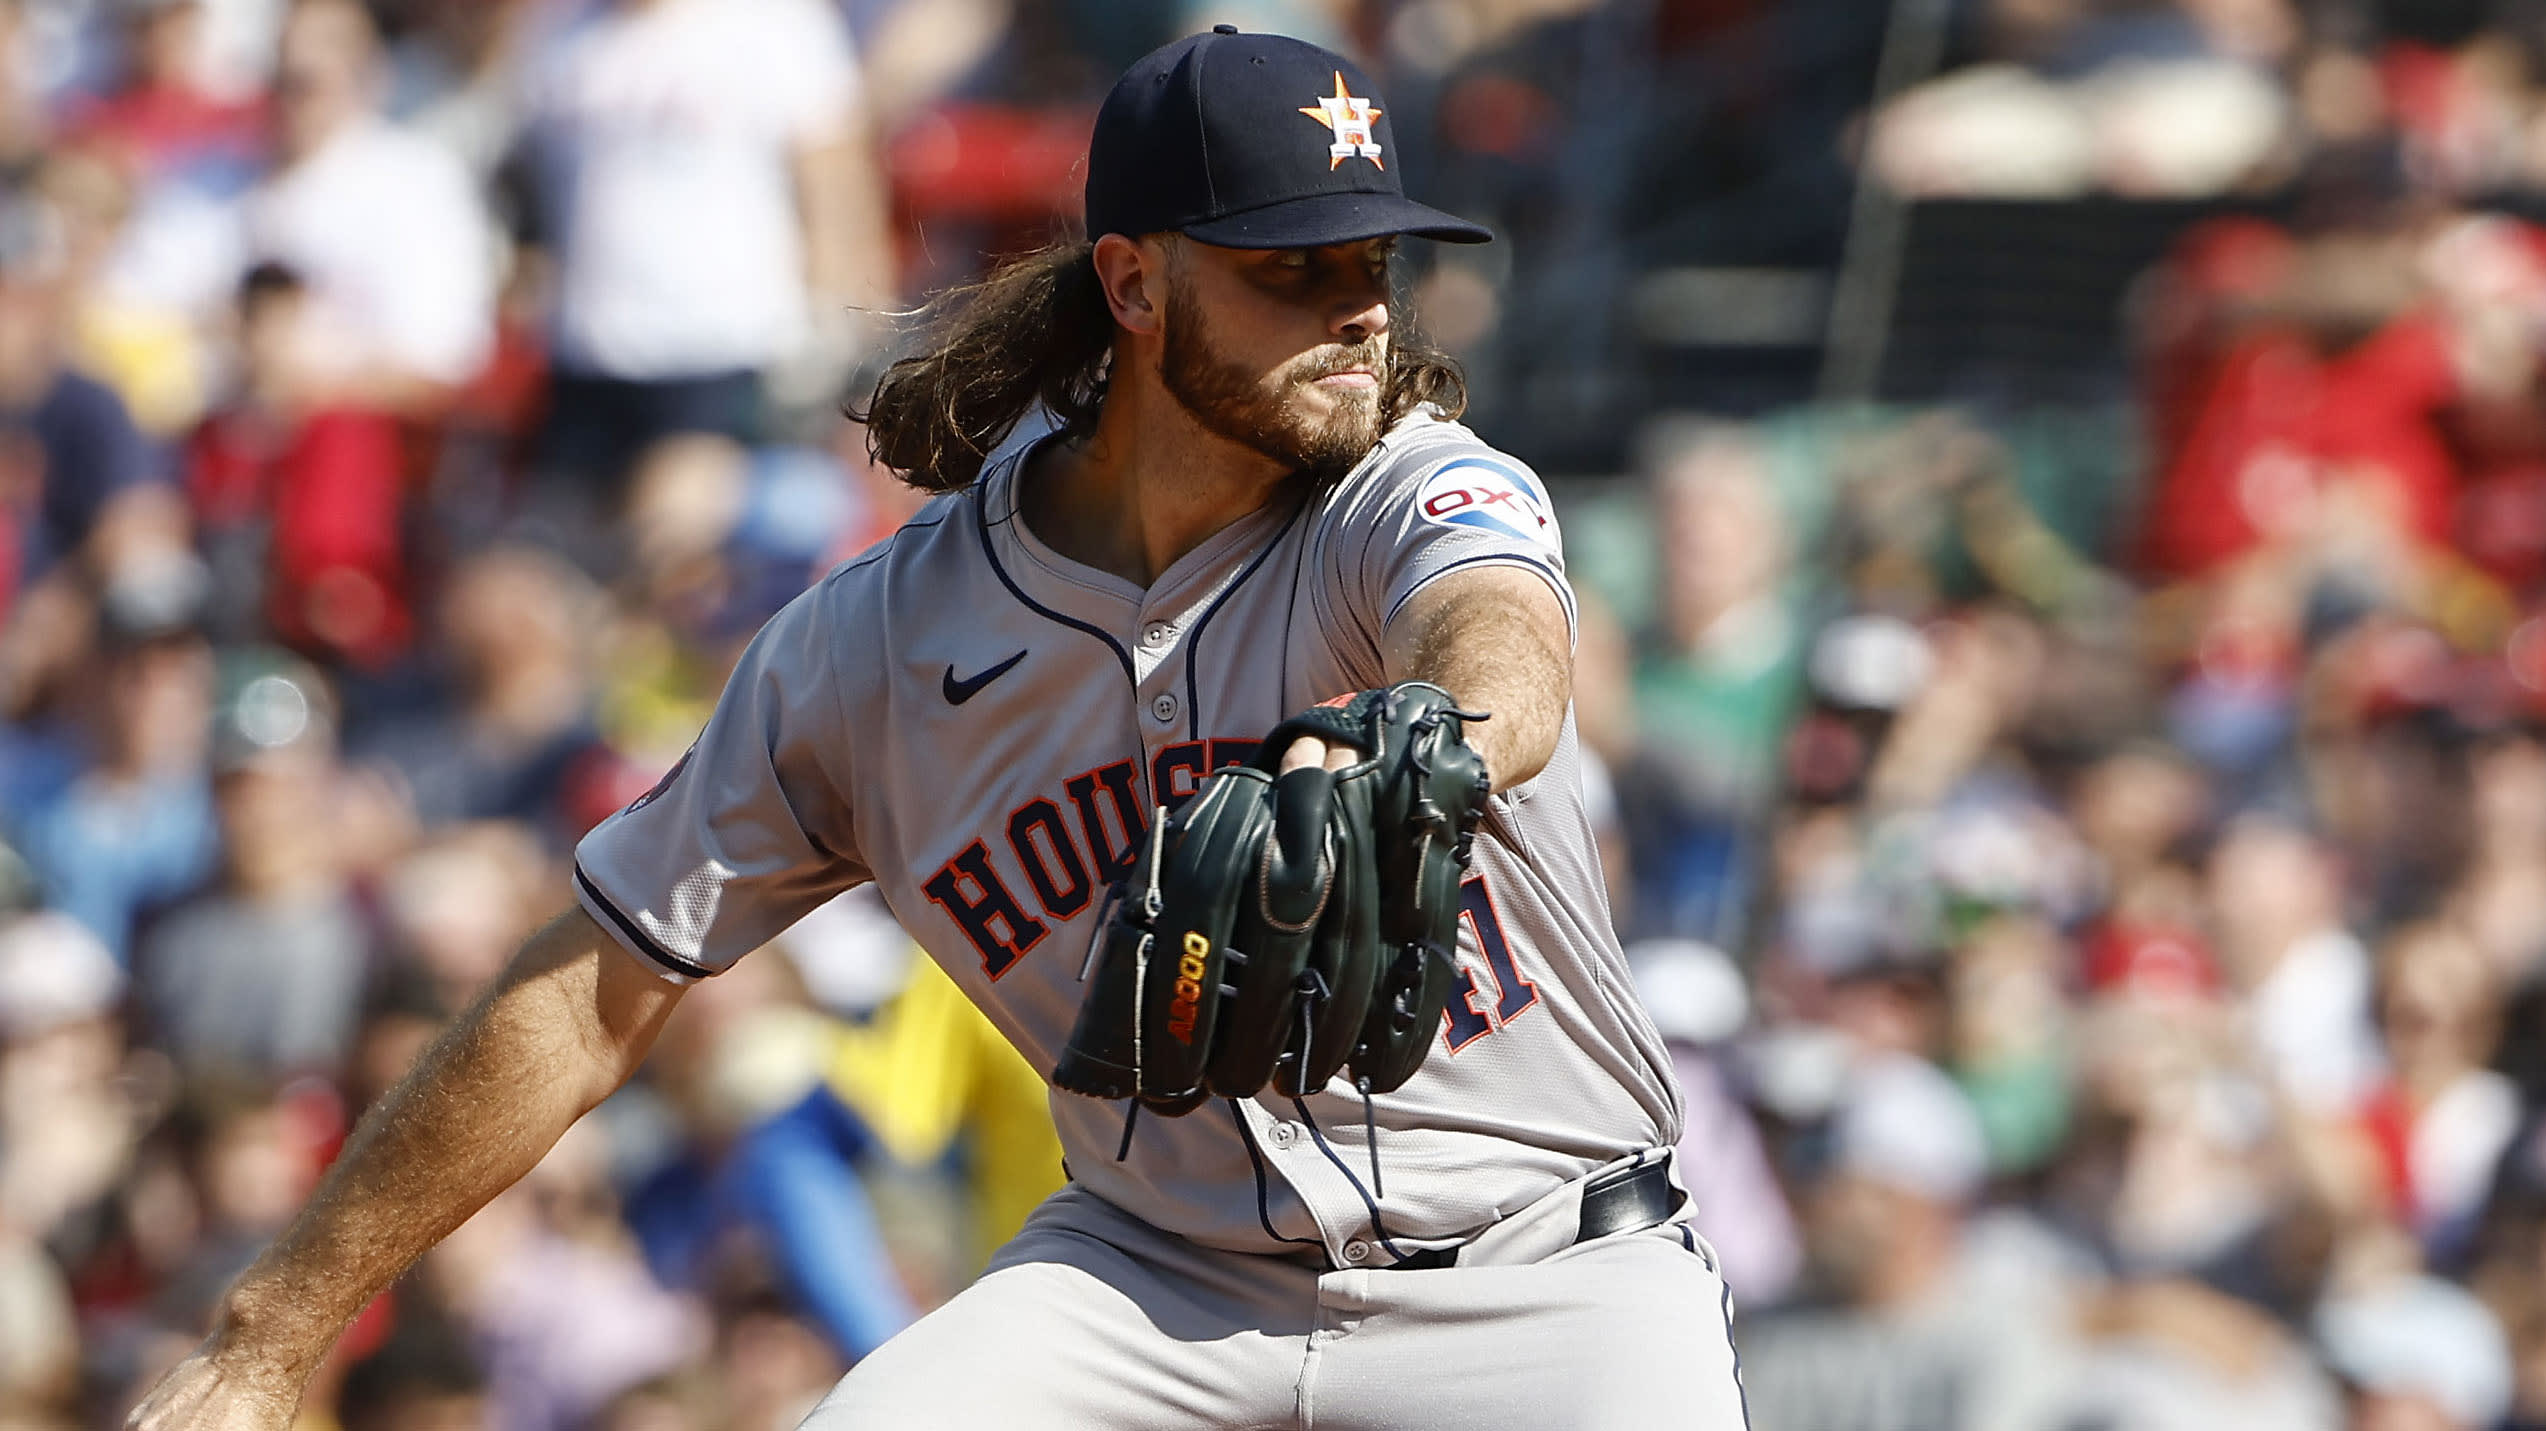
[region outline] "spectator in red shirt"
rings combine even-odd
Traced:
[[[125,0],[119,8],[126,69],[116,90],[73,108],[67,126],[71,140],[104,149],[128,164],[144,186],[172,180],[230,193],[245,187],[264,151],[262,105],[215,95],[201,83],[202,6],[198,0]]]
[[[234,609],[216,614],[224,635],[246,638],[261,626],[276,639],[311,656],[378,670],[407,650],[413,628],[402,545],[403,453],[398,425],[389,416],[348,403],[331,389],[303,351],[305,284],[292,270],[269,262],[253,269],[243,282],[240,303],[242,381],[236,397],[201,423],[188,446],[185,482],[204,546],[217,570],[216,590],[239,594]]]
[[[2340,488],[2352,488],[2387,512],[2395,527],[2428,544],[2445,541],[2457,469],[2434,423],[2457,393],[2445,329],[2429,315],[2408,312],[2356,346],[2329,358],[2310,334],[2277,325],[2260,329],[2229,347],[2164,474],[2150,512],[2146,557],[2151,568],[2166,574],[2198,575],[2263,545],[2310,540],[2327,500]]]
[[[2451,440],[2470,414],[2524,406],[2538,373],[2535,325],[2546,312],[2546,233],[2505,217],[2461,216],[2439,224],[2414,245],[2336,235],[2301,245],[2247,222],[2211,226],[2187,238],[2164,276],[2151,388],[2161,464],[2143,535],[2142,561],[2159,576],[2200,576],[2260,548],[2325,549],[2341,521],[2365,516],[2427,550],[2448,545],[2463,463]]]

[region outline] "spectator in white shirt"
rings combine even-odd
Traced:
[[[668,437],[705,433],[753,439],[770,374],[853,343],[857,315],[890,299],[891,261],[882,194],[849,37],[841,18],[821,0],[578,0],[528,47],[522,108],[536,222],[554,260],[552,403],[542,462],[548,472],[614,490],[643,450]]]
[[[481,368],[491,345],[494,296],[493,230],[464,166],[444,148],[393,125],[377,112],[383,71],[377,32],[359,0],[298,0],[284,26],[275,85],[278,164],[249,200],[248,231],[253,257],[290,266],[309,282],[312,343],[329,356],[323,367],[346,375],[351,398],[401,412],[431,411]]]
[[[2249,1041],[2259,1064],[2298,1111],[2313,1118],[2342,1120],[2357,1112],[2388,1075],[2372,1016],[2374,977],[2369,952],[2342,922],[2342,891],[2332,855],[2312,834],[2276,814],[2253,812],[2227,826],[2210,858],[2209,878],[2221,949],[2230,973],[2245,991]]]

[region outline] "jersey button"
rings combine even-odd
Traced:
[[[1171,722],[1175,717],[1178,707],[1178,702],[1172,694],[1162,693],[1151,702],[1150,709],[1152,715],[1160,724]]]
[[[1358,1239],[1347,1241],[1342,1250],[1343,1259],[1348,1263],[1357,1265],[1366,1261],[1370,1251],[1368,1243]]]
[[[1144,646],[1153,647],[1163,646],[1176,635],[1176,627],[1163,622],[1152,622],[1142,630],[1141,641]]]
[[[1297,1125],[1287,1122],[1278,1122],[1270,1129],[1269,1138],[1276,1147],[1288,1149],[1296,1142],[1299,1131]]]

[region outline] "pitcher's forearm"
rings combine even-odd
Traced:
[[[223,1358],[295,1386],[315,1369],[347,1322],[428,1249],[538,1162],[564,1132],[633,1071],[681,992],[638,968],[578,911],[535,934],[501,980],[429,1048],[411,1072],[364,1117],[304,1211],[226,1296],[211,1347]]]
[[[1462,705],[1489,713],[1491,719],[1469,726],[1463,734],[1484,759],[1497,791],[1534,779],[1550,759],[1558,743],[1570,697],[1571,645],[1565,610],[1543,576],[1517,566],[1482,566],[1444,576],[1418,591],[1388,629],[1383,648],[1388,680],[1424,680],[1448,690]]]

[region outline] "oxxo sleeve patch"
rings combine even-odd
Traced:
[[[1525,541],[1554,554],[1559,545],[1552,504],[1535,477],[1519,468],[1483,457],[1461,457],[1442,466],[1424,480],[1417,493],[1416,504],[1423,520],[1443,527],[1466,528],[1502,537]]]

